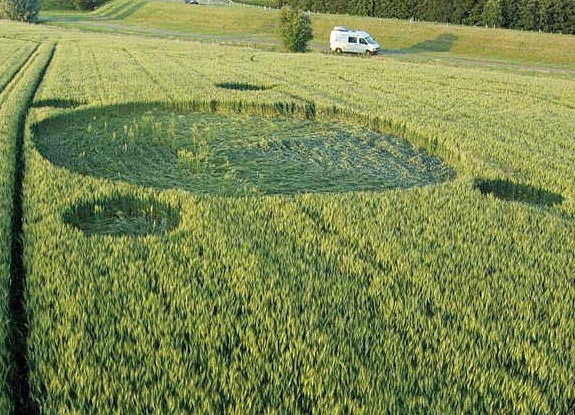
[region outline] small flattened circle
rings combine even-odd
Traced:
[[[67,211],[64,216],[64,222],[71,226],[80,230],[88,236],[95,235],[125,236],[134,237],[149,235],[159,235],[169,232],[178,226],[180,222],[180,215],[179,211],[165,203],[152,199],[142,199],[130,196],[122,196],[118,195],[87,202],[79,203]]]

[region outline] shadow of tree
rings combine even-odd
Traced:
[[[38,108],[44,107],[59,108],[63,108],[67,109],[74,108],[84,105],[85,103],[77,100],[55,99],[45,99],[34,102],[33,107]]]
[[[512,182],[508,180],[503,180],[499,179],[495,180],[478,179],[474,185],[482,194],[487,195],[489,194],[498,199],[505,201],[512,201],[525,203],[533,205],[546,206],[551,206],[562,203],[564,199],[562,195],[540,188],[534,186]]]
[[[245,91],[260,91],[270,89],[270,87],[266,86],[247,83],[241,82],[223,82],[214,84],[218,87],[226,89]]]

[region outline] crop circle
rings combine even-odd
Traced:
[[[82,231],[87,235],[133,236],[158,235],[168,232],[178,226],[181,217],[177,210],[164,203],[151,199],[141,199],[129,196],[113,196],[98,200],[81,203],[71,208],[64,216],[64,222]]]
[[[156,108],[137,112],[101,111],[96,113],[88,111],[62,115],[33,126],[33,136],[38,150],[54,164],[82,174],[122,181],[159,189],[180,189],[198,194],[212,194],[228,196],[365,191],[380,191],[393,188],[407,188],[438,183],[453,178],[454,172],[438,158],[415,148],[405,140],[339,122],[317,121],[286,117],[267,117],[241,114],[181,113]]]

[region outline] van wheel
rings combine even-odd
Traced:
[[[336,53],[341,54],[342,52],[341,48],[336,48],[335,51]]]
[[[366,56],[371,56],[372,54],[368,49],[365,53]]]

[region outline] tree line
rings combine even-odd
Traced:
[[[29,22],[34,21],[38,15],[39,7],[39,0],[0,0],[0,19],[8,19]]]
[[[422,20],[467,25],[475,25],[571,34],[575,34],[575,0],[266,0],[241,0],[239,1],[255,4],[267,3],[268,6],[280,7],[288,5],[316,12],[362,15],[375,17]]]
[[[8,19],[26,22],[32,22],[36,21],[40,8],[42,0],[0,0],[0,19]],[[93,10],[107,2],[109,0],[60,0],[58,8],[66,9],[89,10]]]

